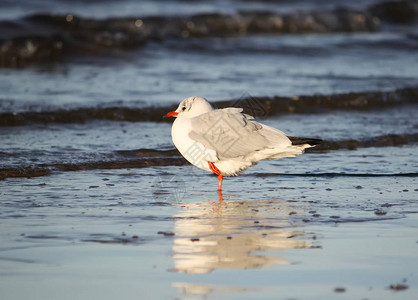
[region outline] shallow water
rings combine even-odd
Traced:
[[[40,166],[44,164],[71,163],[80,165],[90,162],[103,162],[121,159],[131,159],[131,156],[123,156],[122,151],[132,152],[139,148],[154,149],[173,149],[170,133],[171,123],[138,122],[91,121],[83,124],[39,124],[28,126],[0,127],[0,135],[2,139],[0,146],[1,167]],[[304,115],[294,114],[269,117],[261,116],[262,121],[269,126],[279,128],[291,136],[303,136],[320,137],[325,140],[334,141],[342,147],[346,139],[366,141],[373,147],[373,139],[387,135],[401,136],[407,134],[414,134],[418,125],[416,117],[417,105],[406,105],[383,110],[360,112],[334,111],[328,114],[318,115],[314,114]],[[339,153],[332,152],[329,156],[340,158]],[[392,146],[389,143],[375,146]],[[414,153],[414,145],[409,152]],[[399,152],[403,152],[403,148],[397,148]],[[390,158],[396,159],[397,155]]]
[[[121,170],[109,172],[66,172],[43,178],[21,179],[8,179],[2,183],[2,189],[1,228],[2,293],[5,299],[22,298],[30,294],[50,298],[63,291],[74,290],[63,298],[77,296],[110,299],[117,294],[123,298],[146,294],[152,297],[196,297],[269,298],[278,292],[283,298],[310,299],[334,298],[336,287],[346,288],[345,297],[390,299],[398,295],[387,288],[392,284],[405,282],[410,288],[402,293],[402,299],[413,299],[416,292],[416,212],[416,177],[393,176],[379,177],[304,177],[296,176],[268,177],[248,175],[225,181],[224,202],[219,202],[215,190],[208,192],[206,187],[216,184],[216,177],[197,174],[192,182],[186,182],[184,174],[188,167],[171,168],[169,174],[165,169]],[[250,184],[251,194],[245,192]],[[23,283],[25,288],[17,288]]]
[[[418,9],[409,0],[408,19],[398,19],[394,9],[382,11],[385,1],[351,1],[347,10],[337,10],[342,1],[186,1],[54,1],[2,1],[0,16],[0,299],[113,299],[117,298],[225,299],[417,299],[417,195],[418,89],[417,24]],[[298,157],[262,162],[238,177],[225,177],[222,195],[216,192],[217,178],[186,163],[175,150],[170,137],[171,122],[160,119],[182,99],[192,95],[206,96],[216,107],[242,106],[264,123],[282,130],[289,135],[324,139],[323,144]]]

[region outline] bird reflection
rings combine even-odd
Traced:
[[[223,197],[222,191],[220,191],[222,190],[218,191],[218,198],[219,202],[222,202],[224,200]]]
[[[175,216],[176,220],[174,230],[176,234],[173,247],[174,271],[186,273],[199,274],[209,273],[217,269],[245,269],[266,267],[277,264],[288,264],[286,260],[273,253],[283,251],[290,248],[303,248],[310,247],[309,242],[303,240],[304,232],[300,230],[296,230],[289,218],[289,213],[296,209],[289,207],[282,199],[271,199],[265,202],[251,201],[229,201],[217,202],[206,201],[197,203],[179,204],[182,208],[182,212]]]

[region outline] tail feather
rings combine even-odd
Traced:
[[[288,136],[288,137],[292,143],[292,145],[300,145],[307,144],[311,146],[314,146],[319,144],[323,141],[320,139],[309,138],[299,137],[294,137]]]

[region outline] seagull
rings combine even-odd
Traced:
[[[218,175],[218,192],[222,192],[223,176],[236,176],[248,168],[253,166],[261,160],[271,160],[294,156],[302,154],[306,148],[312,147],[320,143],[320,139],[293,137],[288,136],[281,131],[258,122],[250,115],[243,113],[243,109],[232,107],[221,109],[214,109],[204,97],[193,96],[183,100],[175,111],[168,112],[164,117],[175,117],[171,132],[173,143],[185,159],[193,165],[201,169]]]

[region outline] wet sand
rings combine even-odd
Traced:
[[[241,299],[338,299],[415,299],[417,292],[417,202],[417,176],[319,176],[305,177],[296,175],[264,176],[257,170],[241,177],[225,179],[224,202],[219,202],[215,187],[217,177],[196,173],[190,182],[185,175],[193,172],[191,167],[156,168],[104,171],[64,172],[46,177],[28,179],[10,179],[1,182],[1,211],[1,245],[0,254],[2,299],[72,299],[76,298],[105,299],[140,297],[178,299],[224,298]],[[406,286],[406,290],[398,290],[400,285]]]

